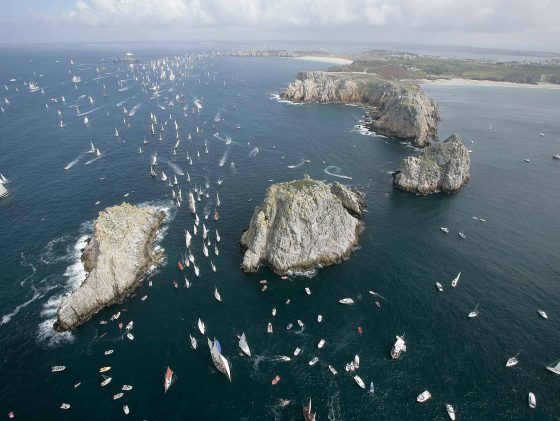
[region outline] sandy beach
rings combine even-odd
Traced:
[[[317,56],[302,56],[300,57],[293,57],[294,59],[301,60],[309,61],[322,62],[336,64],[344,65],[352,63],[353,60],[342,58],[335,57]]]
[[[528,84],[483,80],[473,80],[457,78],[453,78],[451,79],[437,79],[433,80],[423,79],[418,80],[418,83],[423,84],[453,86],[479,86],[494,87],[517,88],[540,89],[560,89],[560,85],[548,83]]]

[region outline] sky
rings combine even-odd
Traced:
[[[458,45],[560,52],[560,0],[76,0],[0,0],[0,43],[8,44],[31,43],[63,43],[129,41],[180,42],[203,41],[227,41],[304,40],[328,43],[333,41],[352,42],[375,45],[379,43],[440,45]]]

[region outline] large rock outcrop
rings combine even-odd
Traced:
[[[394,175],[394,186],[407,191],[423,194],[427,194],[442,191],[448,193],[455,193],[470,180],[470,155],[458,135],[454,134],[443,142],[426,147],[418,157],[407,157],[401,163],[399,171]]]
[[[286,99],[296,102],[318,102],[323,103],[334,102],[363,104],[369,108],[366,120],[366,125],[378,134],[401,138],[409,141],[419,147],[427,146],[430,138],[435,138],[438,122],[440,118],[436,103],[416,84],[405,82],[389,81],[372,74],[364,74],[345,72],[328,72],[314,71],[299,73],[296,80],[292,82],[281,96]]]
[[[266,264],[277,273],[282,274],[311,270],[318,266],[326,266],[339,262],[350,254],[357,244],[363,226],[362,214],[365,204],[361,194],[337,183],[329,184],[306,177],[304,179],[271,185],[266,191],[264,202],[261,206],[256,207],[248,229],[242,234],[241,245],[245,251],[242,265],[243,271],[256,272],[261,264]]]
[[[124,203],[101,211],[94,225],[94,233],[83,253],[82,260],[88,275],[86,279],[78,289],[62,299],[57,313],[58,317],[54,327],[58,331],[72,330],[87,321],[93,315],[105,307],[121,301],[136,288],[150,266],[159,264],[162,255],[154,253],[153,247],[157,231],[165,217],[164,212],[149,207],[143,208]]]

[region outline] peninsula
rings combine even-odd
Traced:
[[[317,102],[324,103],[335,102],[360,104],[365,106],[367,110],[366,121],[367,128],[380,135],[391,136],[407,140],[417,147],[423,147],[428,145],[431,138],[435,138],[437,130],[437,124],[440,119],[436,103],[415,83],[386,80],[374,74],[343,72],[331,72],[313,71],[299,73],[296,80],[292,82],[281,96],[294,102]]]
[[[94,223],[94,234],[83,252],[82,260],[88,276],[79,288],[63,298],[57,313],[57,320],[54,325],[55,330],[60,331],[72,330],[84,323],[100,310],[122,300],[137,287],[140,281],[152,265],[159,265],[162,255],[153,251],[157,231],[165,217],[165,213],[149,207],[143,208],[124,203],[101,211],[98,218]]]
[[[256,207],[248,228],[243,234],[240,242],[244,253],[242,267],[245,272],[256,272],[261,264],[266,264],[275,272],[282,275],[311,270],[319,266],[328,266],[339,262],[349,256],[358,243],[359,236],[363,228],[362,214],[365,204],[361,193],[337,183],[329,184],[307,177],[303,179],[270,185],[267,190],[262,205]]]

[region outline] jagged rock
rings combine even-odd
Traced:
[[[153,246],[158,229],[165,217],[165,213],[153,208],[142,208],[125,203],[101,211],[94,225],[94,234],[83,252],[82,260],[88,275],[86,279],[78,289],[62,299],[54,328],[58,331],[72,330],[87,321],[94,314],[106,307],[121,301],[138,286],[139,282],[151,265],[158,265],[163,255],[153,252]]]
[[[394,175],[394,186],[407,191],[425,194],[441,191],[448,193],[455,193],[470,180],[470,155],[458,135],[454,134],[443,142],[426,147],[418,157],[407,157],[401,163],[399,171]]]
[[[286,99],[296,102],[335,102],[363,104],[369,108],[366,120],[366,125],[378,134],[396,137],[411,141],[415,146],[422,147],[429,145],[429,139],[435,137],[438,123],[440,119],[436,103],[416,84],[405,82],[389,81],[372,74],[363,74],[344,72],[328,72],[315,71],[299,73],[296,80],[292,82],[281,96]]]
[[[310,270],[318,266],[325,266],[340,262],[350,254],[357,244],[363,225],[361,217],[365,204],[361,194],[337,183],[329,184],[306,177],[305,179],[271,185],[266,191],[264,202],[261,206],[256,207],[248,229],[242,235],[241,246],[245,250],[242,267],[247,272],[256,272],[261,264],[266,264],[277,273],[282,274]]]

